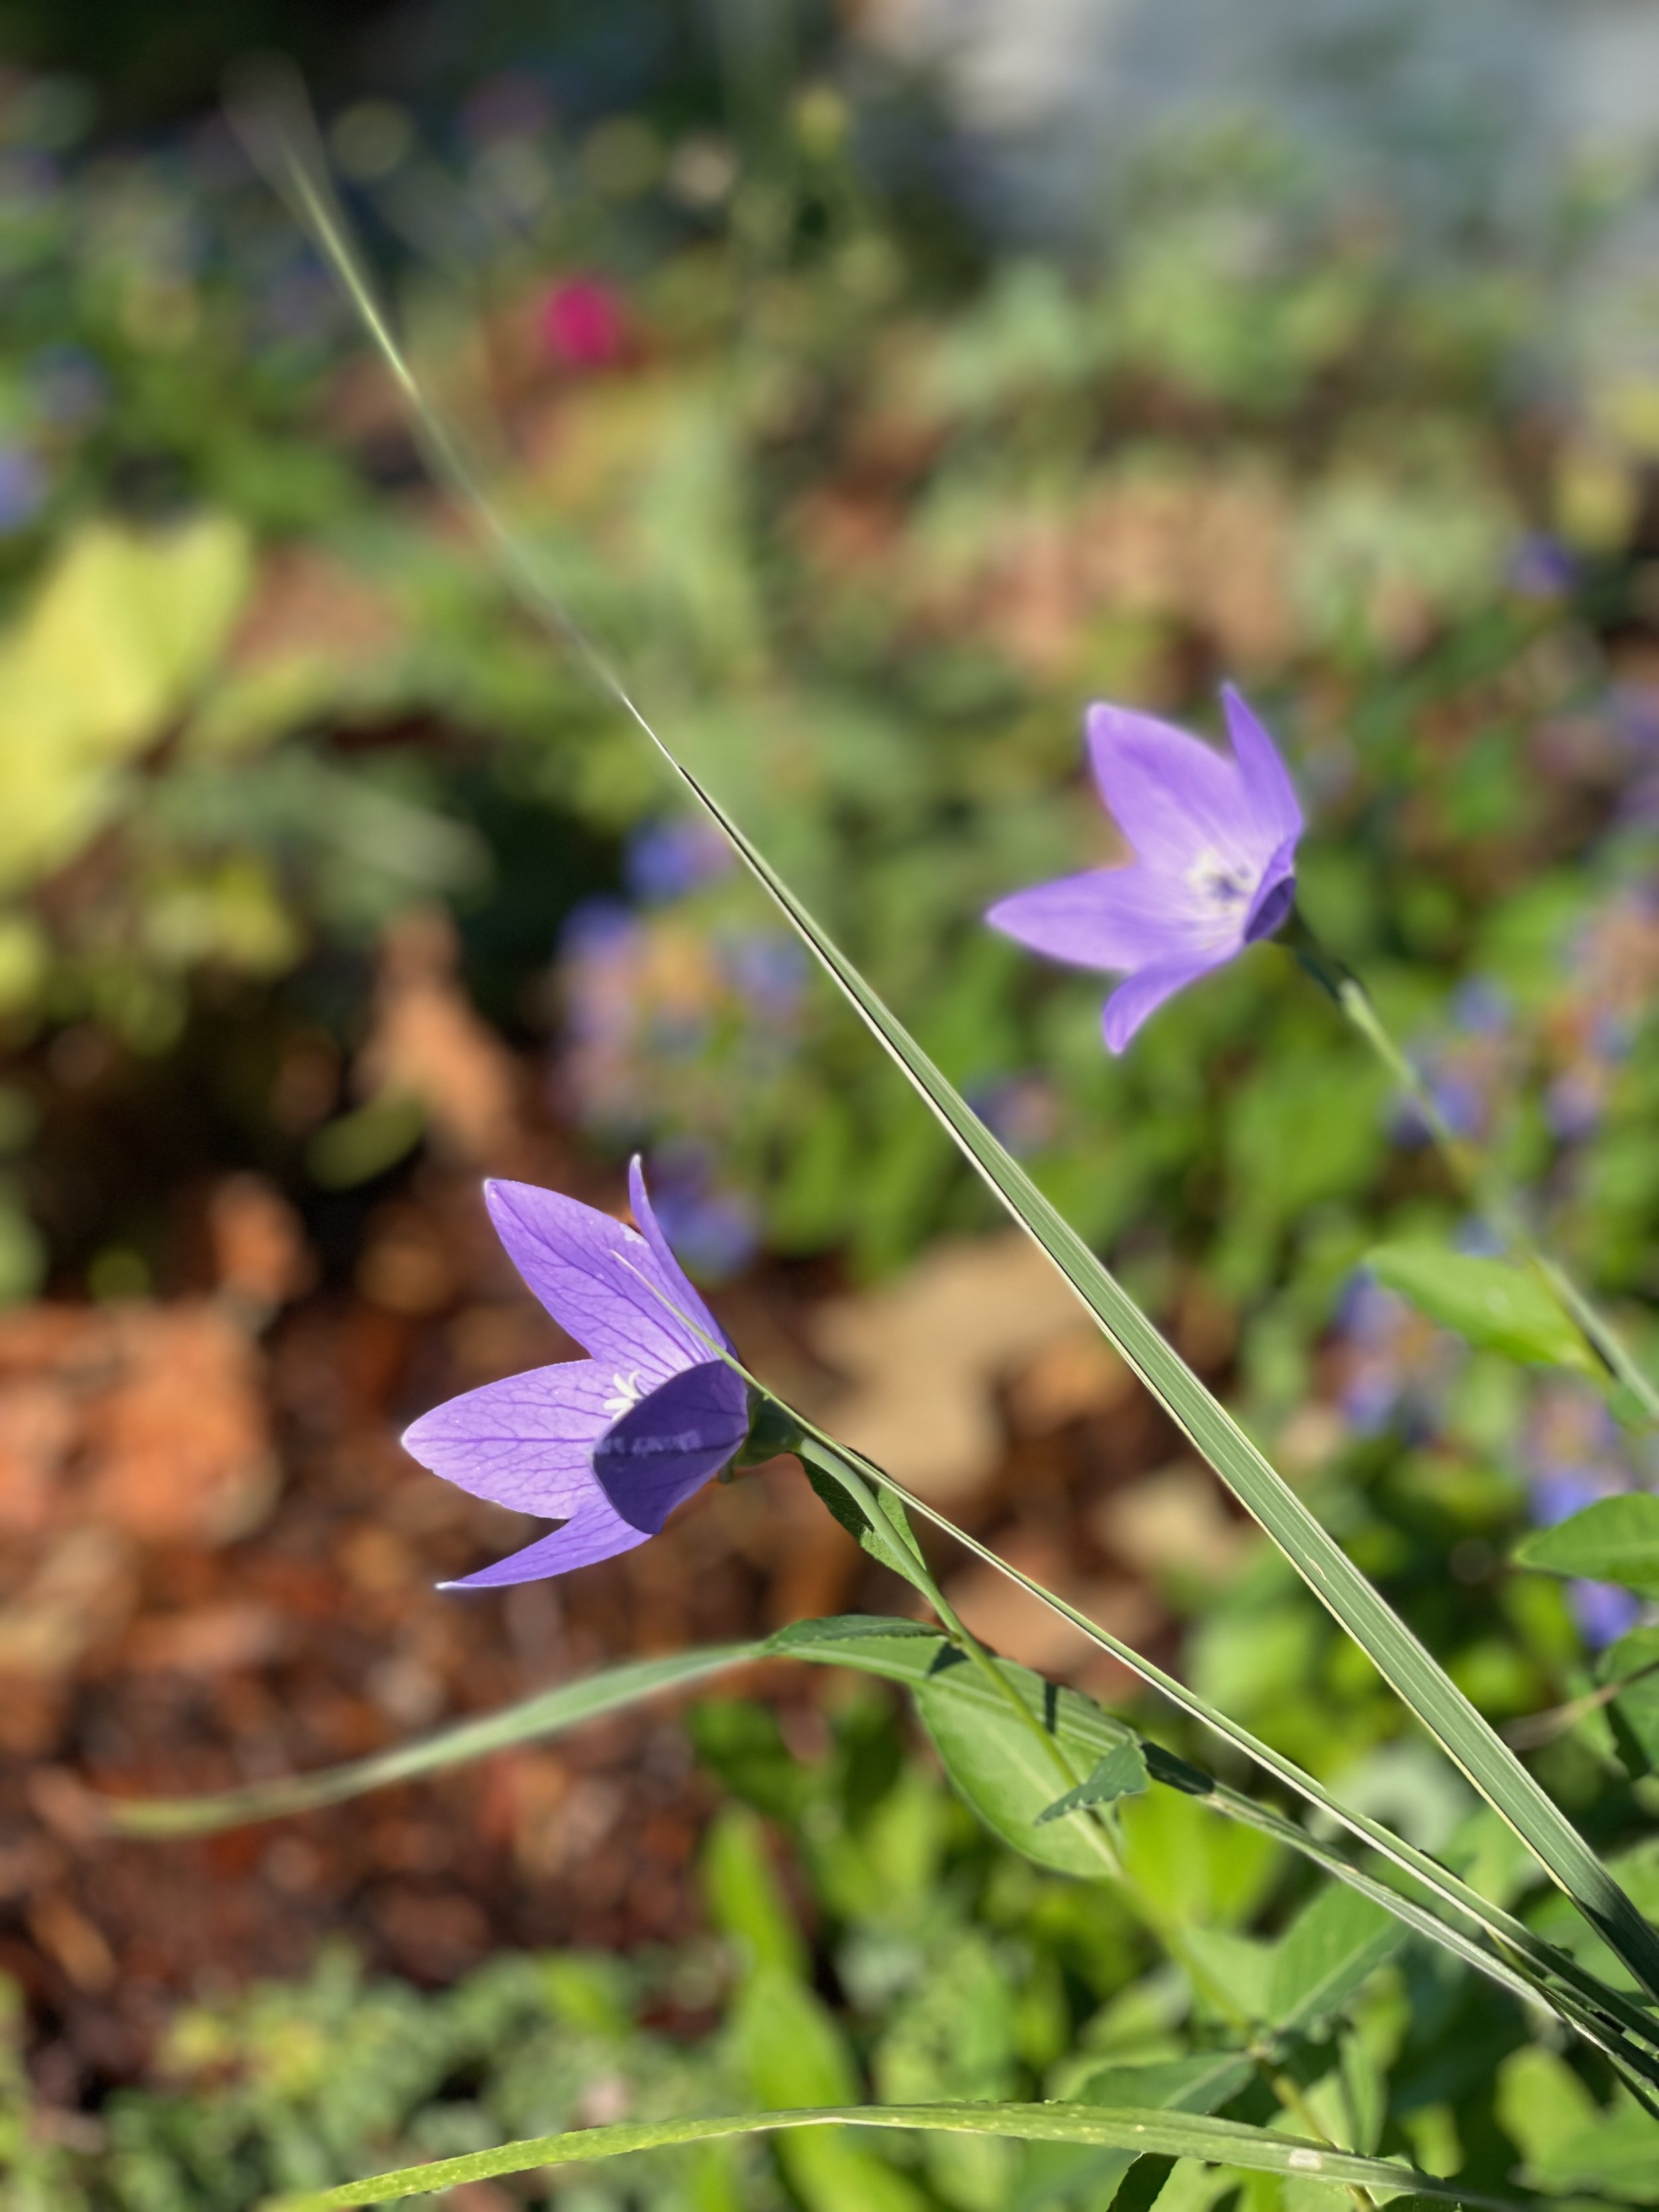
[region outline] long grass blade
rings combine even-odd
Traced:
[[[769,1654],[766,1641],[708,1648],[678,1655],[631,1662],[532,1696],[487,1717],[465,1723],[359,1760],[201,1797],[155,1800],[99,1800],[101,1823],[112,1832],[137,1838],[157,1838],[202,1833],[308,1811],[492,1753],[532,1738],[555,1734],[666,1692],[684,1687]]]
[[[1559,1808],[1214,1397],[989,1131],[718,801],[674,753],[539,571],[530,551],[501,515],[404,356],[335,204],[301,96],[267,88],[243,100],[238,116],[252,149],[329,259],[400,386],[438,473],[477,516],[526,604],[581,656],[595,679],[653,746],[670,772],[717,824],[872,1033],[1018,1224],[1041,1246],[1139,1376],[1432,1735],[1590,1921],[1644,1990],[1659,1998],[1659,1937]]]
[[[838,2126],[994,2136],[1025,2142],[1073,2143],[1204,2161],[1208,2164],[1344,2187],[1373,2188],[1498,2212],[1514,2212],[1514,2201],[1471,2192],[1395,2162],[1313,2144],[1240,2122],[1162,2109],[1012,2103],[859,2106],[619,2124],[553,2135],[404,2168],[332,2189],[269,2199],[262,2212],[337,2212],[546,2167],[599,2161],[637,2152],[787,2130]]]

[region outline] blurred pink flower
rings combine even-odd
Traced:
[[[600,368],[617,362],[624,346],[626,326],[622,301],[614,290],[598,278],[579,276],[556,286],[543,303],[539,317],[542,337],[550,354],[565,367],[587,369]]]

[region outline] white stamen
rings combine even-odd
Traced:
[[[1227,912],[1250,899],[1253,887],[1248,871],[1206,849],[1188,871],[1188,880],[1209,904]]]
[[[614,1419],[621,1417],[640,1402],[641,1395],[640,1379],[641,1370],[634,1370],[625,1376],[620,1373],[612,1374],[612,1389],[615,1395],[603,1402],[602,1410]]]

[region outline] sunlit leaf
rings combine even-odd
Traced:
[[[1367,1255],[1366,1264],[1378,1281],[1432,1319],[1479,1348],[1492,1351],[1521,1364],[1565,1367],[1600,1376],[1602,1369],[1582,1333],[1543,1280],[1521,1268],[1498,1261],[1466,1255],[1425,1244],[1399,1243],[1376,1248]]]
[[[186,707],[222,649],[251,577],[251,551],[242,527],[223,517],[202,516],[166,532],[146,533],[94,522],[71,538],[0,646],[0,886],[21,884],[65,860],[106,822],[121,802],[123,764],[162,738]]]
[[[1608,1717],[1616,1744],[1628,1771],[1635,1778],[1659,1769],[1659,1628],[1644,1627],[1630,1632],[1603,1654],[1598,1670],[1601,1681],[1622,1685],[1608,1706]]]
[[[1108,1752],[1080,1784],[1046,1808],[1036,1818],[1040,1826],[1086,1808],[1111,1804],[1121,1797],[1140,1794],[1149,1786],[1146,1763],[1138,1742],[1130,1737]]]
[[[204,1832],[310,1810],[560,1731],[674,1688],[684,1686],[765,1654],[763,1644],[708,1647],[678,1655],[632,1662],[538,1693],[504,1711],[370,1757],[320,1771],[210,1796],[173,1800],[102,1801],[103,1813],[113,1832],[137,1837],[160,1837]]]
[[[1379,1905],[1352,1890],[1334,1884],[1318,1893],[1274,1946],[1269,1996],[1270,2018],[1274,2025],[1285,2029],[1306,2029],[1334,2014],[1376,1967],[1397,1952],[1404,1935],[1401,1923]]]
[[[1562,1576],[1617,1583],[1646,1596],[1659,1595],[1659,1495],[1638,1492],[1602,1498],[1561,1522],[1530,1534],[1516,1547],[1516,1563]]]

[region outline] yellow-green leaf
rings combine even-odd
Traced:
[[[1365,1262],[1381,1284],[1477,1347],[1494,1351],[1520,1364],[1568,1367],[1599,1376],[1602,1370],[1584,1336],[1547,1285],[1537,1275],[1501,1261],[1457,1254],[1428,1244],[1398,1243],[1373,1249]]]

